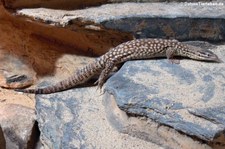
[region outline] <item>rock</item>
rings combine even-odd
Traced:
[[[225,78],[223,74],[225,74],[225,63],[209,63],[191,60],[184,60],[182,59],[179,65],[169,63],[167,60],[158,60],[134,61],[126,62],[120,70],[107,81],[106,86],[106,92],[112,94],[115,99],[118,106],[130,116],[135,116],[146,117],[160,124],[171,127],[178,131],[203,141],[217,143],[225,144],[224,135],[225,128],[224,113],[225,97],[224,93],[225,87]],[[224,62],[225,54],[223,50],[225,46],[222,45],[213,50]]]
[[[86,39],[86,41],[93,39],[92,43],[89,47],[93,47],[93,51],[100,51],[95,48],[93,41],[97,43],[101,43],[101,41],[105,40],[105,44],[114,46],[118,44],[119,38],[115,38],[119,32],[121,36],[121,41],[128,40],[132,37],[139,38],[175,38],[179,40],[191,40],[196,39],[212,41],[224,41],[225,37],[223,24],[225,11],[225,5],[221,2],[215,2],[215,5],[204,5],[199,4],[195,5],[192,3],[126,3],[108,4],[97,7],[93,7],[80,10],[67,11],[63,10],[55,10],[42,8],[34,9],[24,9],[16,11],[20,15],[35,18],[37,21],[66,28],[75,32],[79,30],[92,32],[101,32],[107,35],[103,37],[100,35],[97,36],[101,38],[96,39],[92,38]],[[109,32],[111,37],[106,37]],[[91,37],[91,35],[87,33],[87,37]]]
[[[44,146],[44,148],[52,148],[57,149],[62,148],[106,148],[110,149],[115,148],[115,149],[126,148],[159,148],[161,147],[153,143],[149,142],[124,134],[119,133],[118,131],[111,127],[107,120],[105,109],[102,103],[102,97],[100,92],[96,91],[97,87],[89,87],[87,88],[78,88],[58,93],[51,94],[45,95],[36,95],[36,107],[37,119],[41,133],[41,142]]]
[[[0,64],[0,87],[9,88],[22,88],[30,86],[34,83],[34,73],[27,65],[27,63],[24,63],[21,59],[17,58],[9,53],[10,52],[6,52],[6,50],[1,50],[0,53],[1,54],[0,59],[1,63]]]
[[[2,149],[6,149],[6,144],[3,132],[1,126],[0,127],[0,148]]]
[[[9,105],[5,105],[5,106],[0,108],[0,123],[1,127],[2,127],[6,142],[6,148],[9,149],[29,148],[34,148],[39,138],[39,133],[36,121],[35,120],[35,113],[33,109],[30,109],[20,105],[10,104]]]
[[[150,119],[147,119],[143,117],[127,115],[124,111],[120,110],[117,105],[114,97],[106,92],[104,95],[104,104],[106,109],[107,117],[107,118],[114,128],[118,130],[119,132],[123,133],[128,134],[134,137],[140,138],[146,141],[155,143],[162,147],[163,148],[176,149],[180,148],[185,149],[211,149],[211,147],[205,143],[203,143],[199,142],[194,139],[190,138],[190,137],[178,132],[172,128],[157,123]]]

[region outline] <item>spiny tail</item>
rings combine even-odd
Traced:
[[[82,68],[76,71],[74,75],[52,86],[42,87],[44,88],[30,89],[15,89],[15,91],[26,93],[35,94],[48,94],[63,91],[71,88],[75,86],[83,83],[87,81],[97,73],[101,71],[104,67],[99,60],[98,60],[94,62],[90,64],[89,64]]]

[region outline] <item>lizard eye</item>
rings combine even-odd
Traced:
[[[200,54],[205,57],[212,57],[210,56],[215,55],[210,51],[201,51]]]
[[[206,53],[205,56],[208,57],[211,55],[208,53]]]

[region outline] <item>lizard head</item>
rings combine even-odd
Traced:
[[[187,53],[188,57],[198,60],[208,61],[222,63],[220,62],[224,62],[218,58],[218,56],[211,51],[207,49],[208,50],[204,49],[203,49],[199,47],[188,45],[187,48],[188,46],[186,53],[187,51],[188,55]]]

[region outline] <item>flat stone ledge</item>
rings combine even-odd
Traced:
[[[100,23],[111,20],[115,20],[127,18],[132,18],[136,17],[145,18],[199,18],[216,18],[225,19],[225,3],[220,3],[214,6],[188,5],[188,3],[122,3],[120,4],[107,4],[97,7],[88,8],[86,9],[69,11],[63,10],[57,10],[41,8],[33,9],[24,9],[16,11],[19,15],[23,15],[32,17],[46,21],[50,20],[53,22],[61,24],[59,25],[64,25],[68,24],[72,20],[81,19],[85,21],[91,21],[96,23]]]
[[[75,28],[92,31],[113,30],[126,33],[129,33],[136,38],[175,38],[181,40],[195,40],[197,39],[213,41],[223,41],[225,38],[225,31],[224,27],[225,19],[225,4],[219,1],[217,5],[192,5],[189,3],[130,3],[108,4],[97,7],[88,8],[80,10],[69,11],[61,10],[56,10],[40,8],[36,9],[24,9],[16,11],[18,15],[30,17],[32,19],[40,21],[49,24],[69,28],[76,32]]]

